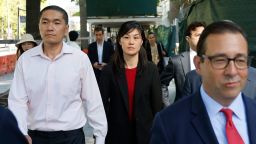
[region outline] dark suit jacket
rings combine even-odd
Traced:
[[[105,109],[108,121],[108,133],[106,139],[106,144],[132,144],[131,139],[129,135],[135,133],[137,138],[137,144],[148,144],[150,130],[155,113],[161,110],[162,106],[161,94],[160,85],[160,81],[157,68],[152,62],[148,62],[146,68],[141,72],[137,71],[135,83],[134,96],[134,120],[135,130],[130,133],[128,132],[132,130],[128,117],[128,112],[129,108],[128,103],[128,91],[126,77],[125,73],[125,69],[121,69],[119,72],[115,73],[113,70],[113,65],[109,64],[105,67],[103,69],[100,84],[100,89],[102,96]]]
[[[156,115],[152,129],[151,138],[150,144],[219,144],[216,137],[204,104],[201,97],[199,91],[193,95],[182,100],[172,105],[160,112]],[[256,123],[255,119],[256,115],[256,103],[247,97],[243,96],[243,100],[245,104],[246,115],[249,138],[250,144],[256,144]]]
[[[114,52],[113,46],[107,42],[105,40],[103,46],[102,62],[107,63],[108,63],[111,57]],[[98,61],[98,57],[97,44],[98,43],[94,42],[90,44],[88,48],[88,56],[92,64],[92,65],[96,62],[100,62]],[[95,75],[98,82],[99,82],[101,73],[101,70],[95,69],[94,68]]]
[[[164,61],[162,53],[162,51],[164,51],[163,47],[161,43],[157,42],[157,49],[158,51],[159,61],[157,65],[159,72],[160,73],[163,71],[164,67]],[[147,55],[148,60],[152,62],[152,57],[150,43],[148,42],[146,42],[145,47]]]
[[[184,84],[185,78],[186,73],[190,71],[190,58],[189,51],[187,51],[173,57],[170,57],[168,64],[164,70],[161,74],[160,78],[161,80],[161,84],[167,86],[168,86],[170,82],[174,77],[176,88],[176,94],[175,101],[176,101],[181,98],[182,90]]]
[[[17,121],[16,120],[14,116],[11,111],[2,107],[0,107],[0,143],[3,144],[27,144],[27,141],[25,137],[21,132],[18,127]]]
[[[189,95],[193,94],[198,90],[201,85],[201,78],[199,74],[197,74],[195,70],[194,70],[187,73],[183,89],[182,95],[181,97],[189,96]],[[250,67],[248,72],[248,76],[247,83],[244,89],[243,88],[243,93],[247,96],[253,98],[251,99],[256,99],[256,69],[252,67]]]

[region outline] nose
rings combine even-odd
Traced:
[[[49,23],[47,26],[47,30],[53,30],[54,28],[54,24],[53,23]]]
[[[129,39],[129,44],[134,44],[135,39],[131,37]]]
[[[225,70],[225,74],[228,75],[236,75],[238,73],[238,69],[236,68],[235,63],[232,59],[230,62],[229,60],[229,63],[226,68]]]

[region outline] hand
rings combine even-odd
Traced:
[[[162,51],[162,55],[165,56],[166,56],[166,52],[164,51]]]
[[[30,136],[29,135],[25,135],[26,138],[28,142],[28,144],[32,144],[32,140]]]
[[[101,67],[101,65],[97,62],[96,61],[93,65],[94,68],[96,69],[100,69]]]
[[[101,63],[99,70],[102,70],[104,66],[108,65],[106,64],[108,63],[103,63],[105,62]]]
[[[103,67],[107,65],[108,64],[103,62],[101,65],[102,67],[103,65]]]

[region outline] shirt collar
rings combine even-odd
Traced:
[[[203,101],[207,110],[209,117],[212,117],[218,114],[222,108],[227,108],[231,109],[238,118],[241,119],[245,118],[245,109],[242,97],[241,92],[239,94],[234,100],[228,107],[225,107],[220,104],[209,96],[205,91],[202,85],[201,86],[200,91],[202,98]]]
[[[39,56],[39,55],[43,57],[45,57],[45,53],[44,55],[42,46],[43,42],[42,41],[39,45],[32,49],[31,56]],[[64,42],[63,41],[63,46],[60,54],[58,55],[68,54],[69,53],[73,53],[74,49],[72,48]]]
[[[194,51],[191,47],[190,50],[190,54],[195,55],[197,54],[196,51]]]

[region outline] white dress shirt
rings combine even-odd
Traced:
[[[70,45],[70,46],[78,49],[81,50],[81,47],[74,41],[68,41],[67,44]]]
[[[207,112],[210,119],[211,123],[219,144],[228,144],[226,136],[226,132],[225,128],[226,122],[226,118],[223,112],[221,112],[219,111],[223,108],[227,108],[227,107],[224,107],[217,102],[208,95],[207,94],[203,88],[202,85],[200,89],[202,99],[206,107]],[[245,144],[249,144],[248,130],[247,125],[245,107],[242,99],[241,92],[236,98],[228,107],[229,109],[231,109],[234,113],[232,117],[233,122],[236,128],[243,140]]]
[[[104,61],[102,61],[103,53],[103,47],[104,41],[101,43],[97,43],[97,48],[98,56],[98,60],[100,64]]]
[[[28,51],[21,56],[17,62],[11,87],[8,100],[9,107],[17,118],[19,126],[23,134],[27,135],[27,129],[45,131],[58,131],[62,130],[64,131],[77,129],[83,127],[87,120],[94,130],[94,134],[96,137],[96,144],[103,144],[107,133],[107,121],[100,93],[92,67],[88,56],[80,50],[71,47],[64,43],[60,54],[53,60],[49,58],[43,53],[42,44]]]
[[[196,57],[197,53],[195,51],[190,48],[190,67],[192,71],[193,69],[194,71],[195,67],[193,60],[195,55]]]

